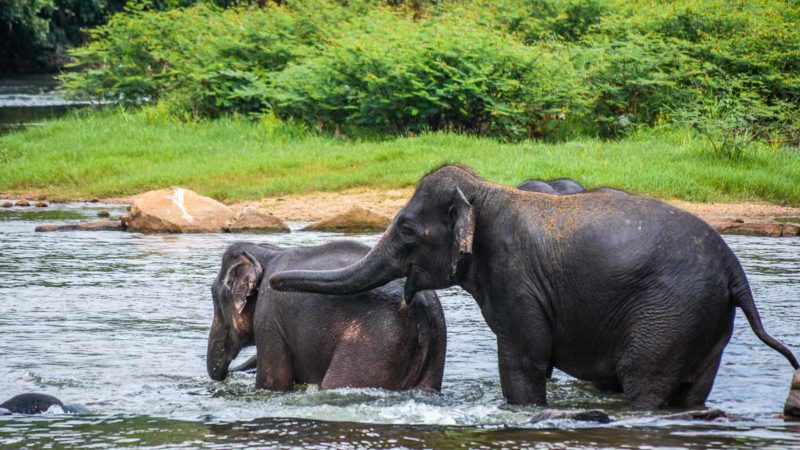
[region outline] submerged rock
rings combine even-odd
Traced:
[[[97,212],[97,216],[100,217],[110,217],[110,215],[109,211],[105,210],[100,210]]]
[[[14,206],[13,202],[7,201],[5,202],[3,202],[2,205],[3,208],[9,208]]]
[[[149,233],[219,232],[234,215],[233,209],[213,199],[198,194],[190,190],[177,187],[171,187],[164,190],[150,191],[135,197],[127,221],[129,231]]]
[[[690,420],[713,421],[718,421],[727,420],[727,416],[725,412],[719,409],[709,409],[707,410],[699,410],[682,412],[659,417],[660,419],[677,420]]]
[[[530,419],[528,423],[532,424],[552,420],[570,420],[586,422],[605,423],[611,423],[611,418],[605,411],[597,409],[577,411],[563,410],[547,409],[540,412]]]
[[[46,201],[38,201],[35,205],[36,207],[41,208],[48,207],[49,205],[50,204]]]
[[[789,393],[784,406],[784,416],[787,418],[800,419],[800,368],[794,373]]]
[[[385,230],[391,222],[390,218],[373,212],[365,208],[358,206],[354,206],[343,213],[327,219],[316,222],[304,228],[303,231],[322,231],[345,232],[375,232]]]
[[[97,221],[89,222],[84,222],[76,224],[56,225],[42,225],[35,228],[36,232],[72,231],[124,231],[125,227],[121,220],[102,219]]]
[[[231,232],[289,232],[290,230],[284,221],[277,217],[253,207],[247,207],[236,212],[233,218],[226,222],[224,227],[224,231]]]
[[[28,200],[24,199],[19,199],[15,204],[16,206],[21,207],[28,207],[30,206],[30,202]]]

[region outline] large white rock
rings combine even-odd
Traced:
[[[234,216],[234,211],[229,207],[213,199],[198,194],[190,190],[172,186],[167,189],[146,192],[135,197],[126,223],[129,231],[148,233],[178,233],[201,232],[215,232],[222,231],[224,224]]]

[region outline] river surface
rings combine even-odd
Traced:
[[[0,417],[0,449],[142,447],[161,448],[306,447],[365,448],[422,447],[657,448],[800,448],[800,424],[778,420],[793,371],[785,358],[757,341],[740,312],[708,406],[725,410],[732,419],[726,424],[660,420],[655,413],[628,412],[619,396],[599,393],[589,385],[557,372],[547,391],[553,408],[603,408],[619,422],[603,425],[558,421],[532,425],[526,423],[539,408],[507,406],[503,401],[498,379],[495,341],[473,300],[458,288],[439,291],[448,324],[448,351],[442,395],[399,393],[370,389],[319,390],[307,385],[287,394],[255,390],[253,374],[235,374],[225,382],[212,382],[205,373],[206,336],[213,313],[209,287],[215,277],[222,252],[229,243],[239,240],[306,246],[344,237],[338,234],[301,232],[273,235],[204,234],[192,235],[147,235],[117,232],[33,233],[35,225],[92,218],[100,207],[121,213],[120,207],[92,204],[51,205],[48,209],[18,208],[0,209],[0,401],[22,392],[45,392],[90,408],[90,415],[64,415],[55,410],[43,415]],[[800,238],[726,237],[746,268],[767,330],[797,352],[800,347]],[[377,235],[355,236],[360,242],[375,243]]]
[[[72,109],[88,106],[89,102],[66,99],[53,75],[46,74],[11,77],[0,77],[0,134],[30,126],[36,126],[46,120],[62,116]]]

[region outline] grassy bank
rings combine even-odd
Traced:
[[[228,119],[195,123],[178,123],[147,110],[143,112],[87,112],[0,137],[0,192],[43,194],[62,199],[121,196],[177,184],[224,201],[237,201],[285,193],[337,190],[354,187],[389,188],[413,185],[425,172],[446,161],[468,163],[490,180],[511,185],[529,178],[573,177],[590,187],[613,186],[661,198],[678,198],[694,201],[759,201],[800,206],[800,152],[752,143],[738,160],[715,155],[707,140],[689,131],[651,131],[631,136],[621,141],[581,140],[560,144],[534,142],[504,143],[490,139],[451,134],[425,134],[415,137],[370,141],[315,136],[297,127],[269,120],[258,122]]]

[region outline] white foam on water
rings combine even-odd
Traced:
[[[59,405],[51,405],[45,412],[45,414],[52,415],[61,415],[66,414],[66,413],[63,408]]]

